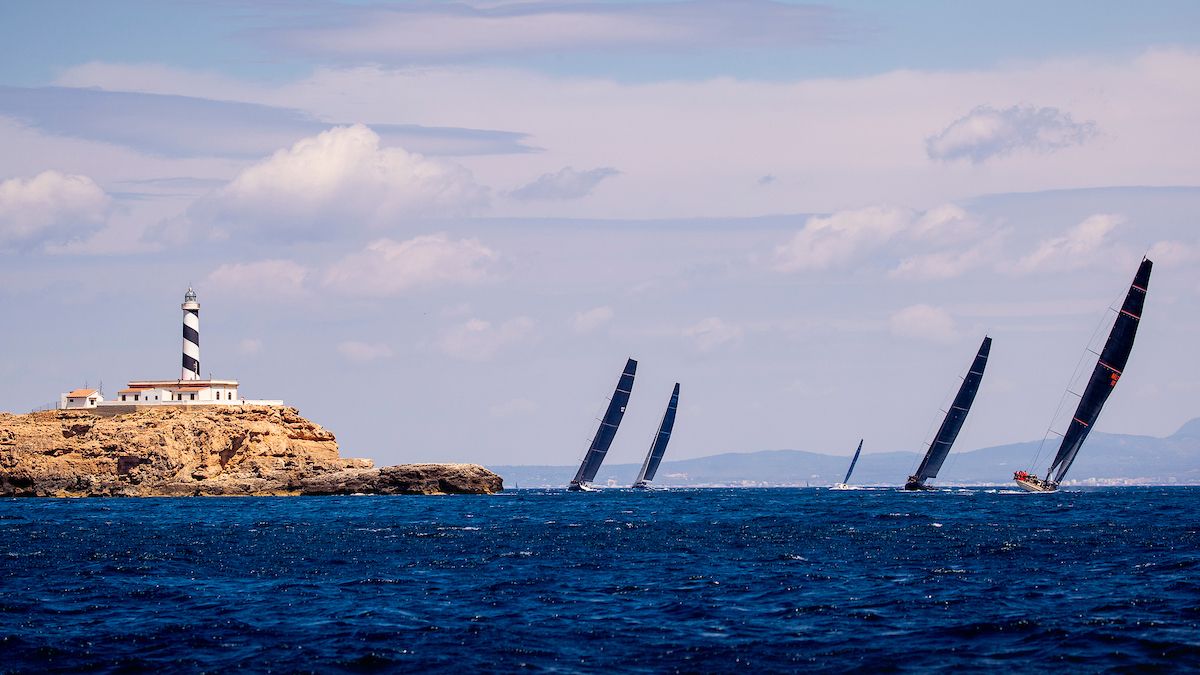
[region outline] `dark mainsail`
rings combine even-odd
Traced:
[[[663,457],[671,436],[675,420],[680,388],[680,384],[676,382],[667,408],[662,419],[657,433],[637,478],[634,484],[635,487],[644,487],[648,482],[653,480]]]
[[[576,475],[569,485],[576,490],[594,479],[613,440],[623,416],[631,394],[638,362],[630,357],[616,387],[605,414]]]
[[[860,439],[860,442],[854,455],[844,479],[841,483],[848,484],[852,473],[859,458],[864,440]]]
[[[1048,480],[1053,473],[1052,482],[1060,483],[1070,467],[1126,366],[1136,335],[1142,313],[1153,263],[1147,259],[1143,259],[1127,294],[1103,349],[1056,455],[1047,473]]]
[[[990,351],[991,338],[985,336],[972,365],[961,385],[940,427],[915,474],[909,477],[904,489],[914,490],[925,489],[925,480],[937,476],[959,433],[971,408],[982,379]]]

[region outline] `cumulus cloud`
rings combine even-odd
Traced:
[[[1146,256],[1160,265],[1173,265],[1189,263],[1200,258],[1200,249],[1196,245],[1178,241],[1166,240],[1154,243]]]
[[[247,263],[234,263],[221,265],[211,272],[206,279],[205,286],[221,293],[254,294],[248,297],[295,297],[303,292],[305,279],[309,276],[309,269],[293,261],[276,259],[269,259]]]
[[[1045,153],[1072,146],[1083,144],[1098,133],[1094,122],[1075,122],[1069,114],[1053,107],[1014,106],[1003,109],[980,105],[938,133],[926,139],[926,154],[932,159],[946,161],[966,159],[974,163],[980,163],[1021,150]]]
[[[385,238],[371,242],[364,250],[349,255],[331,265],[324,275],[324,285],[349,294],[380,297],[395,295],[416,287],[443,284],[463,284],[477,282],[485,278],[490,264],[498,258],[497,254],[475,239],[452,240],[444,234],[431,234],[400,241]]]
[[[401,148],[381,147],[380,136],[364,125],[337,127],[302,140],[241,171],[231,182],[198,201],[188,212],[187,234],[194,235],[201,229],[215,230],[218,237],[238,232],[317,239],[360,227],[378,229],[397,225],[406,218],[466,214],[486,203],[487,193],[464,168],[450,163],[429,159]]]
[[[919,215],[907,230],[913,239],[938,243],[950,243],[970,239],[976,237],[981,227],[977,219],[962,208],[954,204],[943,204]]]
[[[612,308],[607,306],[601,306],[584,311],[578,312],[572,318],[570,323],[573,330],[578,333],[588,333],[593,331],[610,321],[614,315]]]
[[[709,352],[726,345],[737,342],[742,338],[743,332],[741,327],[728,323],[717,317],[708,317],[684,329],[681,334],[691,342],[695,349],[701,352]]]
[[[984,259],[982,247],[973,247],[963,251],[940,251],[935,253],[914,255],[903,259],[888,275],[895,278],[925,281],[951,279],[962,275],[972,268],[980,264]]]
[[[1001,233],[988,231],[976,217],[955,204],[945,204],[922,212],[899,208],[880,206],[837,212],[830,215],[810,217],[802,228],[788,241],[776,247],[773,260],[776,271],[793,272],[829,269],[860,261],[874,254],[880,259],[899,259],[889,274],[897,279],[948,279],[965,273],[998,243]],[[931,247],[942,247],[940,251],[928,252]]]
[[[775,268],[780,271],[789,272],[826,269],[853,259],[863,250],[880,246],[907,228],[912,223],[913,215],[910,210],[876,206],[862,209],[843,211],[827,216],[815,216],[808,219],[803,228],[788,241],[776,247],[774,254]]]
[[[454,327],[442,335],[436,344],[441,352],[453,358],[468,361],[487,361],[503,348],[534,339],[535,322],[527,317],[518,317],[498,324],[479,319],[472,319]]]
[[[1015,272],[1027,273],[1052,267],[1058,269],[1076,269],[1092,263],[1103,252],[1109,233],[1125,220],[1121,216],[1113,214],[1096,214],[1089,217],[1069,230],[1064,235],[1044,240],[1030,253],[1019,259],[1015,265]]]
[[[566,200],[582,198],[590,194],[595,187],[606,178],[619,175],[619,171],[610,167],[604,167],[583,171],[576,170],[568,166],[554,173],[545,173],[535,180],[509,193],[514,198],[524,200]]]
[[[925,304],[919,304],[903,308],[893,313],[889,319],[890,330],[895,335],[912,339],[944,343],[951,342],[957,338],[957,329],[955,320],[946,310]]]
[[[347,360],[358,363],[364,363],[392,357],[393,353],[388,345],[381,343],[370,343],[354,340],[341,342],[337,346],[338,353]]]
[[[65,174],[49,169],[30,178],[13,178],[0,182],[0,246],[33,247],[41,244],[62,243],[91,234],[102,226],[107,216],[111,200],[95,182],[87,176]]]

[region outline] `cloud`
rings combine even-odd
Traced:
[[[728,323],[717,317],[708,317],[691,326],[684,329],[681,334],[689,340],[699,352],[709,352],[721,347],[738,341],[742,338],[743,332],[742,328]]]
[[[489,407],[489,415],[494,418],[507,418],[531,415],[537,412],[541,407],[535,402],[525,398],[515,398]]]
[[[974,163],[980,163],[1021,150],[1046,153],[1064,148],[1083,144],[1098,133],[1094,122],[1076,123],[1069,114],[1052,107],[1014,106],[1000,110],[986,105],[977,107],[967,115],[955,121],[942,131],[926,139],[926,153],[932,159],[946,161],[967,159]]]
[[[465,214],[486,203],[486,189],[476,184],[470,173],[457,165],[431,160],[400,148],[381,148],[379,135],[364,125],[334,128],[303,140],[242,171],[229,183],[196,203],[188,212],[190,230],[214,228],[222,235],[249,233],[288,238],[323,239],[361,227],[376,229],[396,226],[406,218]]]
[[[33,247],[42,244],[59,244],[84,237],[98,230],[104,223],[112,201],[95,182],[87,176],[65,174],[48,169],[30,178],[13,178],[0,182],[0,247],[13,246],[20,248]]]
[[[925,304],[918,304],[901,309],[892,314],[889,319],[890,330],[895,335],[912,339],[944,343],[953,342],[957,337],[957,329],[955,320],[946,310]]]
[[[760,176],[756,181],[757,186],[765,187],[771,185],[777,182],[777,177],[770,174]]]
[[[216,157],[257,158],[304,137],[315,136],[332,125],[304,111],[285,107],[188,96],[69,87],[22,87],[0,86],[0,114],[20,121],[47,133],[122,145],[152,155],[168,157]],[[452,155],[502,154],[530,152],[523,134],[503,131],[393,124],[371,125],[385,144],[427,154]],[[139,73],[128,66],[92,63],[74,68],[61,79],[65,82],[85,82],[92,78],[124,73],[137,78]],[[144,66],[163,79],[174,74],[160,67]]]
[[[944,204],[922,213],[908,229],[909,236],[914,239],[942,243],[961,241],[973,238],[980,229],[979,221],[957,204]]]
[[[964,251],[944,251],[928,254],[921,254],[908,257],[902,260],[897,267],[890,271],[889,275],[895,278],[924,281],[949,279],[961,276],[972,268],[977,266],[984,260],[983,247],[973,247]]]
[[[441,352],[453,358],[468,361],[487,361],[503,348],[513,345],[534,340],[535,321],[527,317],[517,317],[497,325],[485,320],[471,319],[447,331],[437,342],[437,346]]]
[[[358,363],[364,363],[392,357],[393,353],[390,347],[381,343],[369,343],[358,341],[343,341],[337,345],[337,352],[347,360]]]
[[[1076,269],[1094,262],[1107,240],[1108,234],[1125,220],[1122,216],[1111,214],[1097,214],[1089,217],[1068,231],[1064,235],[1044,240],[1031,252],[1017,261],[1013,269],[1019,273],[1028,273],[1052,267],[1056,269]]]
[[[1200,258],[1200,249],[1196,245],[1178,241],[1165,240],[1154,243],[1148,251],[1147,257],[1152,260],[1158,265],[1180,265],[1192,262]]]
[[[802,229],[787,242],[776,247],[774,254],[774,266],[778,271],[789,272],[826,269],[854,258],[863,250],[880,246],[907,228],[912,222],[913,214],[909,210],[887,207],[870,207],[861,209],[838,212],[828,216],[814,216],[809,218]]]
[[[758,0],[688,0],[681,2],[621,3],[581,3],[561,1],[477,3],[417,3],[390,7],[338,5],[334,12],[316,12],[282,23],[288,27],[261,31],[268,41],[296,51],[342,61],[405,64],[417,60],[450,60],[500,54],[560,53],[614,48],[667,50],[809,45],[827,42],[842,33],[845,14],[825,7]]]
[[[286,297],[293,298],[304,293],[304,284],[309,275],[309,269],[293,261],[276,259],[269,259],[248,263],[239,263],[225,264],[218,267],[207,276],[204,286],[221,293],[234,294],[244,297],[255,297],[265,300],[275,297]]]
[[[352,295],[383,297],[399,294],[416,287],[446,284],[467,284],[481,281],[486,277],[489,264],[499,258],[497,254],[475,239],[452,240],[444,234],[432,234],[401,241],[384,238],[372,242],[362,251],[351,254],[332,264],[326,271],[323,281],[325,286]]]
[[[588,195],[604,179],[621,174],[616,169],[604,167],[583,171],[578,171],[568,166],[555,173],[545,173],[534,181],[512,191],[508,195],[521,200],[565,200],[578,199]]]
[[[571,321],[571,326],[574,331],[578,333],[590,333],[611,320],[614,315],[612,308],[607,306],[603,306],[576,313]]]

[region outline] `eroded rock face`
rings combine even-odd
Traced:
[[[404,465],[377,469],[369,459],[341,458],[334,434],[285,407],[210,407],[188,409],[150,408],[113,416],[86,410],[60,410],[17,415],[0,413],[0,496],[232,496],[236,495],[492,493],[503,489],[500,477],[477,465],[457,464]]]

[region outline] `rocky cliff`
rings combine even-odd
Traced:
[[[371,460],[340,457],[334,434],[285,407],[227,407],[207,406],[188,409],[150,408],[111,416],[103,411],[63,410],[16,415],[0,413],[0,496],[186,496],[384,494],[494,493],[502,490],[502,478],[480,466],[465,464],[425,464],[375,468]]]

